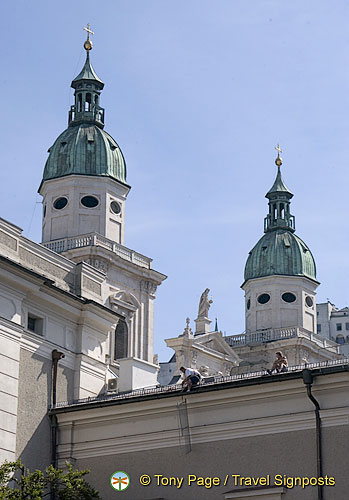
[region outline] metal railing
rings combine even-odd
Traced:
[[[151,269],[152,259],[147,257],[105,237],[97,233],[91,233],[74,237],[64,238],[42,243],[43,246],[57,253],[61,253],[72,249],[90,246],[99,246],[111,251],[123,259],[145,268]]]
[[[137,398],[156,394],[181,393],[182,387],[180,383],[179,384],[167,386],[159,386],[139,389],[124,393],[112,393],[70,401],[59,402],[50,408],[58,408],[82,405],[89,403],[98,405],[99,403],[112,400],[124,400]],[[203,377],[200,386],[205,386],[220,385],[228,382],[232,382],[242,380],[259,378],[267,375],[267,370],[264,369],[253,372],[249,372],[227,376],[220,375],[216,375],[208,377]],[[330,367],[332,366],[349,365],[349,358],[343,358],[345,359],[323,361],[314,363],[307,363],[291,366],[289,366],[287,372],[280,373],[277,375],[284,375],[288,373],[301,371],[306,368],[311,369]]]

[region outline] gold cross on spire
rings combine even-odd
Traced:
[[[278,155],[275,161],[275,163],[279,168],[282,164],[282,157],[281,159],[280,154],[282,151],[279,144],[278,143],[276,148],[275,146],[275,150],[279,151],[278,152]]]
[[[85,42],[84,43],[84,47],[87,51],[91,50],[93,45],[91,40],[90,39],[90,34],[92,35],[95,33],[91,30],[90,29],[90,25],[88,22],[87,27],[83,27],[83,28],[87,33],[87,38]]]
[[[282,151],[280,148],[280,146],[278,143],[276,148],[275,146],[275,150],[279,151],[278,152],[278,157],[279,155]]]

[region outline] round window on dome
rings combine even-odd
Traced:
[[[270,295],[266,293],[261,294],[258,298],[259,299],[257,299],[260,304],[266,304],[270,299]]]
[[[97,198],[93,196],[85,196],[81,199],[81,203],[84,207],[89,208],[93,208],[97,206],[98,206],[99,202]]]
[[[250,297],[247,301],[246,307],[248,311],[249,310],[251,305],[251,302]]]
[[[64,209],[68,202],[68,199],[65,197],[59,197],[54,201],[53,206],[56,210],[59,210]]]
[[[313,300],[310,296],[306,296],[305,301],[305,302],[308,307],[312,307],[313,305]]]
[[[120,204],[115,201],[112,201],[110,205],[111,211],[116,214],[120,214],[121,210]]]
[[[286,303],[291,303],[296,301],[296,296],[295,294],[290,292],[285,292],[287,293],[282,294],[282,297],[283,301],[288,302]]]

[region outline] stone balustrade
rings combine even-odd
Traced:
[[[99,246],[111,251],[123,259],[133,263],[139,266],[147,269],[151,269],[152,259],[130,249],[120,244],[108,239],[97,233],[89,233],[81,236],[64,238],[43,243],[43,246],[57,253],[61,253],[72,249],[90,246]]]
[[[290,327],[285,328],[267,329],[235,335],[225,337],[225,339],[231,347],[242,347],[240,346],[255,344],[292,338],[299,337],[306,338],[312,341],[320,347],[325,348],[333,352],[338,352],[339,346],[334,342],[326,338],[302,328]]]

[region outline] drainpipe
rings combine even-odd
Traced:
[[[305,368],[302,372],[303,380],[307,390],[307,394],[309,398],[315,407],[316,427],[316,440],[317,462],[317,478],[323,477],[322,456],[322,438],[321,425],[320,410],[320,406],[318,402],[314,397],[311,391],[313,382],[313,376],[311,370]],[[323,486],[318,484],[318,500],[323,500]]]
[[[64,353],[57,351],[55,348],[52,352],[52,405],[55,406],[56,404],[56,397],[57,375],[57,369],[59,360],[65,357]],[[51,460],[53,467],[56,467],[56,457],[57,435],[57,417],[54,413],[51,417]]]

